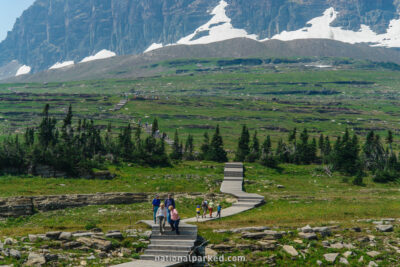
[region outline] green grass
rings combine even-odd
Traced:
[[[85,194],[101,192],[217,192],[223,179],[223,165],[212,163],[185,162],[176,164],[172,167],[164,168],[156,168],[136,166],[129,166],[125,164],[120,166],[109,166],[109,170],[118,176],[111,180],[99,180],[80,178],[69,179],[61,178],[42,178],[38,177],[0,176],[0,197],[19,196],[49,195],[68,194]]]

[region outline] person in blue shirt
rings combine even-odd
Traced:
[[[157,217],[156,217],[158,209],[159,209],[161,202],[160,198],[159,200],[159,195],[156,195],[152,202],[153,209],[153,213],[154,223],[156,224],[157,220],[156,222]]]
[[[169,206],[173,206],[174,210],[175,208],[175,203],[174,199],[173,199],[171,194],[168,194],[168,198],[166,199],[164,204],[167,209],[167,219],[168,223],[171,223],[170,212]]]
[[[220,218],[221,218],[221,212],[222,208],[221,204],[218,204],[217,209],[217,217]]]

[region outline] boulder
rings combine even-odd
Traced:
[[[267,236],[267,234],[263,232],[259,232],[253,233],[246,232],[242,234],[242,238],[255,239],[259,239],[263,238]]]
[[[59,239],[62,240],[68,240],[72,239],[72,233],[68,232],[62,232],[61,234],[60,232]]]
[[[257,232],[268,230],[270,229],[270,227],[260,226],[256,226],[254,227],[250,227],[236,228],[229,230],[223,230],[226,232],[238,233],[247,232]],[[220,232],[223,233],[225,232]]]
[[[316,234],[314,233],[305,233],[301,232],[297,235],[300,235],[298,236],[304,239],[311,240],[316,240],[318,239]]]
[[[339,261],[339,263],[340,263],[344,265],[349,265],[349,263],[347,259],[343,257],[341,257]]]
[[[273,239],[271,240],[279,239],[283,237],[282,233],[275,231],[269,230],[265,230],[264,232],[266,235],[266,239]]]
[[[344,247],[342,243],[338,242],[337,243],[331,244],[330,247],[336,249],[343,249]]]
[[[331,234],[331,229],[328,227],[315,227],[311,229],[316,233],[320,233],[321,235],[321,236],[325,237],[326,236],[330,236]]]
[[[300,231],[304,233],[310,233],[314,232],[313,228],[311,227],[309,226],[311,225],[307,225],[307,226],[300,228]]]
[[[24,263],[28,266],[41,266],[45,264],[46,264],[46,260],[44,256],[32,252],[30,253],[29,254],[28,259],[26,263]]]
[[[45,256],[44,256],[46,260],[46,262],[57,261],[59,258],[60,257],[56,254],[45,254]]]
[[[292,246],[288,245],[284,245],[283,248],[284,251],[290,255],[294,257],[299,255],[298,254],[298,253],[296,249]]]
[[[21,257],[21,252],[17,250],[13,249],[12,248],[9,252],[10,257],[17,259],[20,259]]]
[[[334,263],[335,262],[337,257],[338,257],[339,253],[327,253],[329,254],[325,254],[323,255],[326,261],[330,263]]]
[[[107,238],[119,239],[123,239],[123,235],[122,234],[120,231],[109,231],[106,235]]]
[[[373,261],[370,261],[368,265],[368,267],[378,267],[378,264]]]
[[[380,252],[374,251],[370,251],[366,253],[367,255],[373,258],[374,258],[381,254]]]
[[[76,232],[71,235],[76,238],[83,237],[90,237],[96,234],[93,232]]]
[[[351,251],[345,251],[347,252],[343,253],[343,255],[346,259],[347,258],[353,254],[353,252]]]
[[[4,242],[5,245],[13,245],[14,244],[14,240],[11,238],[6,238]]]
[[[90,247],[98,249],[103,251],[107,251],[111,249],[112,248],[112,244],[110,241],[98,238],[91,238],[85,237],[81,237],[76,240],[76,241],[88,247]]]
[[[384,232],[393,232],[393,225],[377,225],[376,228],[377,231]]]
[[[258,241],[257,243],[260,247],[260,248],[262,251],[267,250],[274,250],[276,247],[276,243],[278,242],[270,240],[272,241]]]
[[[61,233],[60,231],[54,231],[52,232],[48,232],[46,233],[46,237],[52,240],[57,240],[59,237]]]
[[[77,248],[81,246],[81,243],[76,241],[71,241],[69,242],[64,243],[60,246],[64,249],[72,249]]]
[[[36,242],[38,240],[38,236],[37,235],[29,234],[28,237],[29,241],[32,242]]]

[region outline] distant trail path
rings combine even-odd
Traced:
[[[194,247],[195,242],[197,238],[197,226],[187,223],[192,223],[197,222],[197,217],[182,219],[180,225],[181,235],[176,235],[168,226],[164,235],[159,235],[159,225],[150,220],[142,221],[152,228],[152,234],[150,239],[151,243],[139,261],[135,261],[115,266],[116,267],[163,267],[184,265],[184,263],[180,262],[178,257],[184,257],[189,255]],[[220,190],[224,193],[230,194],[238,198],[238,201],[228,208],[222,210],[221,217],[226,217],[238,214],[256,207],[264,203],[264,197],[260,195],[247,193],[243,191],[243,171],[244,173],[243,163],[226,163],[224,171],[224,179]],[[198,222],[205,222],[216,219],[216,212],[213,212],[213,218],[199,218]],[[169,256],[168,262],[164,262],[156,261],[156,259],[165,256]]]

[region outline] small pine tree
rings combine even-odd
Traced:
[[[174,138],[174,142],[172,146],[172,151],[170,155],[170,158],[174,160],[182,160],[183,153],[182,152],[182,146],[179,140],[179,137],[177,129],[175,132]]]
[[[324,136],[321,132],[318,143],[318,147],[320,150],[320,154],[322,157],[324,153],[323,153],[325,146],[324,142],[325,142]]]
[[[272,145],[270,135],[267,135],[267,136],[262,146],[262,154],[268,154],[272,151],[271,148],[272,150]]]
[[[200,159],[206,160],[210,160],[210,141],[209,137],[208,132],[205,132],[204,135],[203,144],[202,144],[200,149],[201,151],[200,155]]]
[[[228,160],[227,157],[227,152],[224,150],[223,145],[223,140],[221,134],[220,136],[220,132],[219,125],[217,125],[216,130],[212,138],[210,148],[210,160],[218,162],[225,162]]]
[[[152,136],[156,135],[155,134],[159,129],[159,127],[157,118],[154,118],[152,126]]]
[[[240,162],[245,161],[250,152],[250,148],[249,146],[250,140],[250,136],[249,131],[246,125],[243,125],[241,135],[238,141],[238,146],[235,157],[235,161],[236,161]]]
[[[184,158],[187,160],[194,160],[194,145],[193,136],[190,134],[189,134],[186,141],[184,151]]]
[[[247,158],[247,161],[250,162],[254,162],[258,160],[259,160],[260,156],[260,144],[257,136],[257,132],[256,130],[253,136],[252,141],[252,142],[250,146],[250,152]]]

